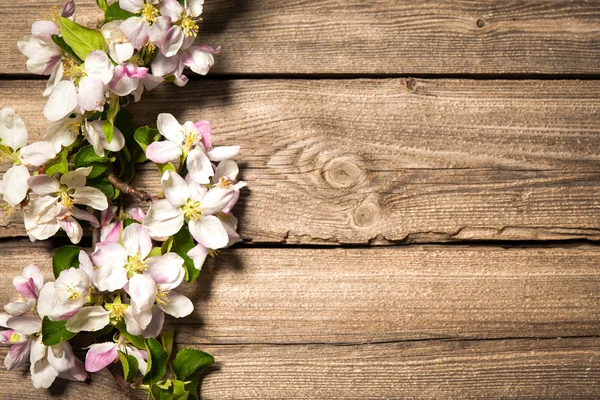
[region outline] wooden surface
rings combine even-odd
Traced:
[[[600,4],[597,0],[505,0],[499,1],[449,0],[416,1],[400,0],[207,0],[199,37],[206,43],[223,46],[224,50],[213,72],[219,74],[417,74],[562,74],[597,75],[600,71],[600,30],[598,23]],[[26,1],[0,0],[2,23],[0,33],[0,56],[3,60],[0,73],[26,73],[24,57],[16,57],[16,41],[28,32],[29,24],[47,13],[51,6],[61,5],[61,1],[49,0]],[[92,26],[101,18],[93,0],[78,0],[77,20]]]
[[[196,285],[183,289],[197,307],[187,320],[168,320],[168,325],[177,328],[177,345],[200,348],[214,354],[218,364],[205,376],[201,389],[203,399],[600,399],[600,276],[599,261],[600,216],[600,0],[403,1],[395,0],[206,0],[201,36],[206,43],[225,47],[209,79],[193,79],[184,90],[166,85],[132,107],[137,124],[152,123],[159,112],[170,112],[184,120],[210,119],[216,144],[242,144],[242,177],[250,183],[239,204],[240,232],[246,242],[208,262]],[[29,74],[15,42],[59,0],[27,2],[0,0],[0,107],[13,106],[25,119],[32,139],[40,139],[47,125],[42,116],[44,82]],[[31,261],[41,265],[49,278],[51,253],[64,239],[31,244],[24,236],[23,222],[0,219],[0,303],[14,296],[10,278]],[[25,375],[0,369],[1,399],[126,399],[105,371],[86,384],[60,382],[50,391],[34,390]],[[93,26],[100,17],[93,0],[77,0],[77,21]],[[146,164],[135,185],[157,192],[159,175]]]
[[[169,86],[149,95],[132,109],[138,124],[155,123],[158,112],[172,112],[182,120],[210,119],[216,143],[243,145],[241,161],[243,178],[252,183],[240,203],[240,232],[246,241],[314,244],[416,242],[499,239],[503,240],[600,238],[600,185],[600,112],[600,84],[596,81],[509,81],[370,79],[364,80],[264,80],[194,81],[181,91]],[[34,81],[0,81],[0,104],[9,104],[24,116],[32,136],[39,139],[48,124],[39,117],[46,101],[40,96],[27,96],[40,91],[44,82]],[[160,178],[153,166],[148,166],[149,174],[142,175],[137,185],[158,193]],[[24,235],[22,223],[17,217],[12,225],[0,231],[1,236]]]
[[[486,392],[490,398],[507,398],[535,394],[557,399],[569,393],[584,398],[597,390],[600,371],[600,307],[598,257],[600,250],[597,246],[529,247],[506,249],[487,246],[414,246],[365,249],[232,249],[207,264],[196,287],[187,287],[184,292],[195,301],[195,314],[181,322],[170,319],[167,324],[177,327],[177,343],[212,351],[220,362],[201,385],[204,398],[385,398],[403,396],[426,398],[468,398]],[[49,275],[53,242],[29,244],[24,240],[6,242],[0,265],[0,302],[9,301],[13,291],[10,281],[15,266],[36,262]],[[109,384],[109,376],[93,378],[90,389]],[[78,384],[66,384],[65,394],[79,393]],[[14,375],[2,371],[0,379],[15,380]],[[504,387],[505,379],[511,379],[515,385]]]

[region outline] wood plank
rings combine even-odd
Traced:
[[[217,363],[201,382],[201,399],[377,399],[401,398],[422,399],[565,399],[594,399],[600,388],[600,338],[568,338],[548,340],[456,341],[407,342],[350,346],[312,345],[268,346],[200,346],[202,350],[209,352],[215,356]],[[90,385],[59,380],[51,391],[34,390],[19,373],[9,373],[0,367],[0,378],[4,386],[4,399],[51,399],[59,395],[63,399],[95,398],[104,399],[126,399],[106,373],[94,375]],[[4,355],[6,349],[0,349],[0,355]]]
[[[316,343],[349,344],[431,339],[492,339],[522,337],[551,338],[570,336],[600,336],[600,297],[598,293],[600,274],[597,263],[600,247],[586,246],[557,248],[543,247],[506,249],[481,246],[415,246],[383,247],[367,249],[267,249],[250,248],[225,250],[222,256],[209,262],[196,285],[184,285],[181,289],[196,305],[194,313],[184,320],[169,322],[177,327],[179,343],[199,344],[263,344]],[[28,244],[26,240],[2,241],[1,247],[3,256],[0,261],[0,303],[4,304],[13,296],[12,277],[30,263],[37,263],[50,277],[53,242]]]
[[[132,108],[138,124],[153,123],[158,112],[171,112],[181,119],[211,119],[216,144],[242,144],[241,164],[244,178],[250,185],[239,204],[241,234],[247,241],[321,244],[453,241],[457,240],[535,240],[583,238],[600,239],[600,113],[600,81],[498,81],[393,79],[389,80],[269,80],[193,81],[184,89],[165,87],[151,94]],[[0,83],[0,104],[13,106],[26,120],[32,137],[39,139],[47,124],[43,119],[42,81],[5,81]],[[139,184],[158,192],[158,174],[143,174]],[[3,236],[23,236],[24,230],[18,220],[0,231]]]
[[[437,0],[424,2],[401,0],[380,0],[367,2],[360,0],[235,0],[212,0],[206,2],[200,36],[202,42],[225,47],[213,72],[224,74],[540,74],[598,74],[600,70],[600,30],[597,22],[600,15],[600,2],[585,0],[536,0],[526,1],[506,0],[489,2]],[[26,73],[24,57],[18,55],[16,41],[28,32],[31,22],[43,17],[51,6],[62,6],[63,1],[41,0],[34,2],[20,2],[0,0],[3,22],[0,28],[0,73]],[[100,18],[92,0],[77,0],[77,19],[93,27]]]

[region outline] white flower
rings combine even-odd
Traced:
[[[169,17],[161,16],[159,10],[156,6],[159,0],[120,0],[119,4],[122,9],[136,14],[140,14],[139,16],[131,17],[121,23],[120,28],[135,48],[139,49],[149,41],[156,45],[160,45],[167,29],[171,26],[171,21]]]
[[[56,84],[61,80],[63,75],[62,64],[62,50],[56,45],[52,39],[52,35],[59,35],[59,30],[55,23],[51,21],[37,21],[32,26],[32,35],[23,38],[17,42],[18,48],[24,55],[28,57],[27,68],[31,73],[42,75],[51,75],[43,96],[48,96]]]
[[[21,275],[14,278],[13,283],[19,294],[19,298],[5,306],[4,308],[6,312],[13,316],[23,315],[32,310],[36,305],[40,290],[42,289],[44,283],[44,279],[39,268],[33,264],[24,268]]]
[[[34,199],[24,211],[24,220],[26,229],[31,240],[44,240],[54,235],[61,228],[65,231],[73,243],[78,243],[82,236],[82,228],[76,219],[89,221],[94,227],[100,227],[97,219],[90,213],[74,206],[78,204],[88,206],[100,211],[109,207],[106,196],[98,189],[85,186],[87,178],[92,168],[88,167],[69,172],[61,177],[60,181],[55,178],[45,175],[32,176],[28,182],[33,192],[42,197]]]
[[[219,213],[217,216],[221,221],[228,235],[229,239],[228,243],[226,247],[229,247],[236,243],[243,241],[237,232],[237,227],[238,221],[236,217],[230,214]],[[196,269],[201,270],[205,262],[208,255],[214,256],[216,254],[215,249],[208,248],[201,244],[198,244],[187,253],[187,254],[192,260]]]
[[[180,49],[184,50],[191,46],[198,34],[199,29],[198,25],[199,17],[202,13],[204,0],[187,0],[184,7],[176,0],[163,0],[160,9],[161,15],[170,17],[172,25],[167,31],[160,46],[163,54],[167,57],[171,57],[178,53]]]
[[[53,146],[47,142],[37,142],[27,145],[28,139],[28,133],[22,118],[16,114],[13,109],[7,108],[0,109],[0,159],[4,157],[13,162],[13,166],[7,170],[0,185],[4,200],[13,208],[23,201],[27,195],[28,190],[27,181],[30,176],[29,172],[25,165],[35,166],[37,167],[42,165],[56,156]]]
[[[67,320],[66,329],[74,333],[82,331],[88,331],[92,332],[100,330],[110,323],[110,313],[101,306],[92,304],[88,305],[93,298],[95,290],[93,282],[94,270],[92,263],[87,253],[81,251],[79,255],[80,267],[63,270],[55,282],[49,282],[44,285],[40,293],[39,299],[38,312],[45,314],[53,321]]]
[[[45,140],[53,145],[55,152],[58,153],[65,147],[69,146],[75,142],[80,132],[83,125],[83,115],[79,113],[73,113],[52,123],[45,132]]]
[[[151,143],[146,150],[147,158],[157,163],[166,163],[186,156],[186,165],[191,178],[199,184],[208,184],[214,173],[211,161],[220,161],[226,158],[231,158],[239,153],[240,147],[236,146],[217,147],[206,152],[205,149],[211,145],[210,125],[208,121],[200,121],[196,123],[189,121],[182,126],[172,114],[165,113],[158,115],[157,126],[160,134],[168,140]]]
[[[95,152],[99,156],[104,156],[104,150],[115,152],[121,151],[125,144],[125,139],[123,135],[117,127],[113,127],[113,138],[109,144],[102,126],[103,122],[104,121],[98,120],[90,122],[86,120],[84,127],[83,133],[85,137],[92,146]]]
[[[185,222],[189,222],[189,231],[196,240],[207,248],[218,249],[225,247],[229,241],[227,233],[220,220],[214,215],[223,210],[231,200],[234,191],[227,189],[214,188],[209,190],[189,179],[185,180],[173,171],[169,170],[162,176],[161,183],[166,199],[160,200],[153,204],[149,210],[144,222],[150,236],[157,237],[171,236],[179,232]]]
[[[101,370],[117,360],[119,351],[132,356],[137,359],[139,371],[143,374],[145,374],[147,369],[147,353],[127,344],[124,338],[120,337],[118,342],[107,342],[94,344],[89,347],[89,350],[86,356],[85,367],[88,372],[97,372]]]
[[[128,60],[133,56],[135,49],[133,45],[128,40],[126,36],[121,29],[120,26],[124,21],[116,20],[107,23],[102,26],[100,30],[104,37],[108,45],[110,57],[118,64],[122,64]]]
[[[65,73],[72,79],[60,81],[54,88],[44,109],[44,114],[47,119],[51,121],[57,121],[65,117],[74,111],[78,105],[82,111],[102,111],[105,103],[105,86],[112,80],[114,68],[107,54],[101,50],[97,50],[89,53],[85,60],[84,64],[80,65],[71,64]]]
[[[188,78],[183,74],[183,70],[188,67],[194,72],[201,75],[206,75],[214,64],[215,60],[213,55],[220,53],[221,47],[214,49],[207,45],[194,45],[183,51],[171,57],[164,56],[161,52],[157,52],[154,56],[151,62],[151,67],[153,75],[158,76],[174,75],[175,79],[174,83],[178,86],[182,87],[187,84]]]
[[[83,381],[87,378],[87,374],[83,368],[83,364],[74,356],[71,346],[67,341],[47,348],[41,341],[41,332],[43,313],[39,317],[29,316],[23,316],[11,317],[3,324],[0,317],[0,325],[8,328],[12,331],[8,342],[0,339],[0,342],[12,344],[9,354],[5,360],[5,364],[10,371],[25,366],[28,356],[30,363],[30,370],[32,382],[35,388],[49,388],[57,377],[79,381]]]
[[[140,67],[131,63],[126,63],[115,68],[114,75],[110,85],[112,92],[122,97],[131,94],[133,94],[135,102],[139,101],[144,90],[145,89],[151,91],[163,82],[163,78],[155,76],[147,72],[149,69],[145,67]]]

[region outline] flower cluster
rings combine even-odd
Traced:
[[[195,349],[183,349],[171,359],[173,331],[163,331],[166,315],[180,319],[193,313],[194,305],[179,289],[183,282],[194,282],[207,258],[241,240],[237,232],[237,218],[231,213],[246,183],[238,180],[239,168],[233,159],[240,153],[240,146],[213,146],[209,121],[180,123],[172,114],[158,114],[156,126],[133,127],[131,114],[126,107],[131,100],[138,102],[145,90],[150,90],[167,81],[183,87],[189,79],[183,73],[186,67],[199,74],[207,74],[219,49],[196,44],[204,0],[97,0],[105,18],[96,30],[75,23],[75,5],[71,0],[49,20],[34,22],[31,35],[18,42],[19,50],[28,57],[27,68],[34,73],[50,76],[43,96],[49,97],[43,112],[49,124],[43,140],[28,144],[29,134],[23,119],[11,108],[0,109],[0,158],[11,162],[0,182],[0,205],[9,217],[20,210],[30,241],[45,240],[63,231],[73,244],[57,249],[51,266],[56,280],[45,282],[39,267],[29,264],[13,281],[16,291],[15,300],[6,305],[0,317],[0,343],[11,346],[4,365],[11,371],[28,365],[35,388],[48,388],[57,377],[82,381],[91,373],[121,362],[123,374],[117,378],[123,387],[146,390],[155,398],[195,395],[199,372],[214,362],[211,356]],[[131,186],[138,162],[154,162],[162,175],[160,192],[153,194]],[[85,362],[74,355],[71,339],[88,332]],[[78,245],[88,225],[100,232],[89,253]],[[141,207],[125,209],[122,197],[128,195],[151,203],[146,211]]]

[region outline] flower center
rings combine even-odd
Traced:
[[[234,181],[226,177],[220,177],[217,184],[215,186],[219,188],[226,189],[228,189],[232,187],[234,183]]]
[[[141,15],[145,20],[152,24],[157,21],[156,20],[156,19],[159,15],[159,11],[156,7],[151,4],[145,4],[142,10]]]
[[[20,335],[18,333],[14,332],[10,337],[10,342],[15,343],[19,341],[20,339]]]
[[[168,303],[169,302],[169,298],[168,296],[170,292],[170,290],[161,290],[159,289],[156,296],[156,303],[162,305],[164,305]]]
[[[12,218],[15,213],[16,209],[16,205],[15,207],[13,207],[8,204],[0,204],[0,208],[4,213],[5,217],[8,219]]]
[[[201,217],[202,213],[202,210],[200,201],[194,201],[190,199],[189,198],[185,205],[182,206],[182,210],[184,211],[184,217],[189,220],[197,220]]]
[[[128,262],[125,267],[128,270],[130,277],[137,273],[141,273],[148,270],[148,266],[144,259],[142,259],[139,253],[132,257],[128,257]]]
[[[66,190],[64,191],[62,191],[60,195],[60,202],[65,208],[70,209],[73,207],[74,203],[74,202],[71,198]]]
[[[77,300],[77,299],[81,297],[81,295],[75,288],[72,284],[67,287],[67,293],[69,293],[69,295],[68,299],[71,301]]]
[[[200,136],[197,132],[191,131],[183,133],[185,134],[184,143],[184,147],[185,153],[189,152],[198,142],[200,138]]]
[[[199,31],[199,27],[196,22],[193,18],[193,16],[187,15],[181,20],[181,27],[184,31],[186,36],[189,37],[197,37]]]
[[[82,69],[73,59],[69,58],[63,58],[62,63],[62,67],[64,76],[73,78],[76,81],[82,77],[83,73]]]
[[[116,321],[120,321],[123,319],[125,311],[127,310],[128,306],[127,304],[113,304],[110,315],[110,318],[116,320]]]

